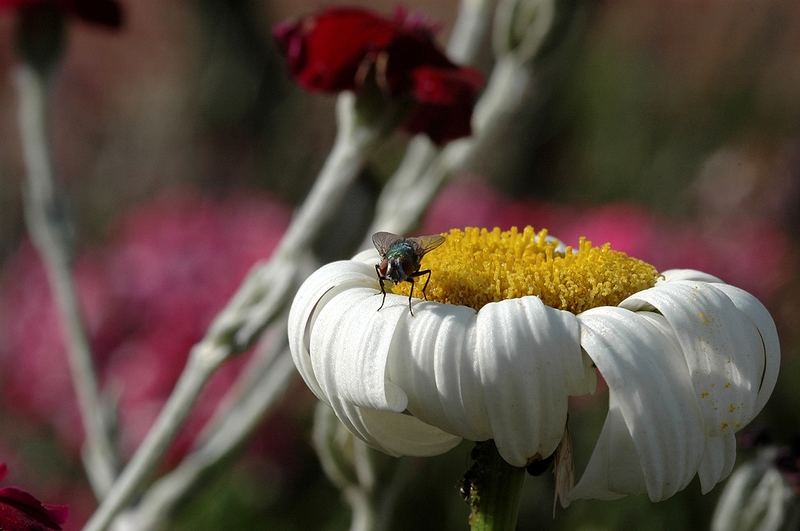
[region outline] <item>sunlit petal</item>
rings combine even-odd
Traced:
[[[474,361],[476,312],[470,308],[459,306],[444,307],[436,304],[423,302],[416,305],[415,315],[399,321],[391,348],[392,352],[389,362],[389,378],[409,395],[408,410],[422,420],[472,440],[484,440],[492,437],[483,400],[483,392],[476,374]]]
[[[533,457],[542,458],[549,456],[556,448],[564,433],[567,411],[567,400],[570,389],[585,389],[594,383],[594,375],[583,363],[579,341],[579,328],[575,315],[545,306],[538,297],[525,297],[486,305],[479,311],[476,344],[476,354],[487,412],[496,445],[501,456],[512,465],[523,466]]]
[[[671,282],[681,280],[689,280],[706,282],[711,283],[722,283],[723,281],[717,277],[703,272],[691,269],[671,269],[662,272],[659,284],[666,282]]]
[[[635,445],[626,426],[616,398],[610,397],[608,414],[589,462],[580,479],[571,492],[567,493],[565,505],[579,499],[589,499],[610,500],[619,499],[632,492],[644,492],[646,487],[641,467],[637,459],[632,457],[637,456]]]
[[[331,298],[329,303],[320,309],[311,336],[310,352],[313,369],[322,390],[328,397],[336,395],[357,406],[399,412],[407,408],[407,395],[387,378],[386,371],[389,348],[398,322],[408,311],[407,307],[387,304],[381,311],[377,311],[381,297],[373,288],[356,287],[342,292]]]
[[[653,307],[666,318],[680,344],[692,377],[693,387],[706,423],[707,434],[712,435],[738,429],[752,417],[759,385],[762,377],[764,362],[763,347],[760,336],[753,322],[732,303],[730,299],[713,284],[691,281],[665,282],[657,287],[640,292],[623,301],[620,306],[633,310]]]
[[[586,311],[578,316],[581,324],[581,344],[597,366],[609,386],[609,415],[586,472],[569,498],[574,499],[605,493],[603,497],[646,491],[653,501],[665,499],[686,486],[694,476],[702,456],[704,425],[692,393],[688,368],[681,355],[680,347],[663,317],[655,314],[641,314],[614,307],[602,307]]]
[[[735,436],[732,430],[724,433],[717,433],[706,438],[703,459],[700,464],[698,475],[701,485],[701,491],[703,494],[707,493],[720,481],[728,476],[732,470],[735,463],[736,453],[736,446]]]
[[[358,407],[336,398],[332,405],[337,416],[350,430],[371,446],[393,456],[429,456],[436,455],[449,451],[460,443],[461,438],[445,432],[410,415]]]
[[[748,317],[757,328],[763,344],[765,359],[765,367],[753,415],[757,415],[765,405],[767,400],[771,395],[777,380],[780,364],[780,346],[775,323],[762,303],[752,295],[741,289],[727,284],[720,284],[715,286],[729,297],[735,306]]]
[[[311,364],[310,345],[310,334],[319,311],[334,296],[352,287],[360,287],[377,284],[374,275],[370,276],[369,266],[351,261],[338,261],[326,265],[315,272],[306,280],[298,291],[293,302],[288,319],[288,334],[290,350],[297,368],[308,387],[320,400],[327,401],[318,383]]]
[[[757,391],[761,383],[765,360],[763,342],[752,320],[739,310],[727,295],[718,289],[719,284],[680,280],[661,284],[655,288],[638,293],[624,301],[621,306],[633,309],[640,307],[654,307],[666,318],[680,344],[692,377],[694,394],[702,411],[707,438],[706,449],[699,473],[703,490],[707,491],[731,472],[735,459],[735,447],[734,432],[748,423],[756,409]]]

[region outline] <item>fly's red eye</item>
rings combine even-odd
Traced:
[[[379,269],[380,275],[385,277],[387,273],[388,266],[388,262],[385,258],[384,260],[382,260],[379,266]]]

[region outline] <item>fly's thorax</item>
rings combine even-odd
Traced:
[[[387,251],[384,260],[387,261],[386,277],[397,283],[405,280],[419,269],[419,261],[416,250],[412,244],[408,242],[402,241],[393,245]]]
[[[415,271],[413,261],[404,256],[398,256],[388,260],[388,265],[386,273],[386,277],[393,281],[395,284],[405,280]]]
[[[415,259],[417,254],[417,250],[412,243],[406,240],[401,240],[391,245],[384,256],[391,261],[397,259]]]

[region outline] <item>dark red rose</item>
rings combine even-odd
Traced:
[[[11,531],[35,531],[60,530],[68,515],[68,510],[66,506],[43,504],[37,499],[26,491],[13,487],[0,488],[0,529]],[[4,479],[7,472],[6,464],[0,463],[0,482]]]
[[[286,21],[275,26],[273,33],[278,46],[286,57],[290,71],[296,82],[308,90],[334,92],[357,89],[358,71],[369,57],[373,61],[376,54],[387,47],[397,37],[398,25],[364,10],[352,8],[332,8],[297,21]]]
[[[120,28],[122,21],[122,12],[119,4],[114,0],[0,0],[0,10],[15,10],[48,6],[54,6],[65,14],[74,15],[88,22],[112,28]]]
[[[279,23],[273,30],[276,43],[287,61],[291,75],[297,83],[307,90],[324,92],[361,91],[371,80],[387,98],[411,105],[404,128],[409,132],[426,134],[438,144],[469,135],[472,112],[477,95],[483,84],[482,74],[473,69],[461,67],[451,62],[435,43],[432,26],[399,10],[393,20],[360,8],[331,8],[295,21]]]

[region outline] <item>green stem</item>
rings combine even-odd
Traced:
[[[464,490],[470,505],[469,525],[471,531],[512,531],[516,528],[521,492],[525,477],[525,469],[511,466],[500,457],[493,441],[477,442],[472,454],[474,462],[464,478]]]

